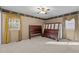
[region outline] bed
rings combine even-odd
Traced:
[[[29,39],[31,39],[31,37],[40,36],[42,36],[42,26],[40,25],[29,25]]]
[[[32,39],[30,38],[38,35],[49,38],[59,41],[59,37],[58,39],[59,33],[59,27],[60,23],[58,22],[54,23],[46,23],[44,27],[44,32],[42,34],[42,26],[40,25],[29,25],[29,39]]]
[[[44,32],[43,36],[49,38],[59,41],[59,36],[58,38],[59,34],[59,27],[60,23],[58,22],[54,23],[46,23],[45,25]]]

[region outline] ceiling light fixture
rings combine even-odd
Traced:
[[[36,14],[41,14],[39,13],[43,14],[47,14],[47,12],[51,9],[49,9],[46,7],[39,7],[41,8],[36,8],[40,11]]]

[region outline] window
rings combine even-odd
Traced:
[[[65,25],[66,29],[70,29],[74,30],[75,28],[75,20],[73,19],[71,20],[67,20],[65,21]]]
[[[48,28],[48,24],[46,24],[45,27],[46,30]]]
[[[58,24],[55,24],[55,29],[58,29]]]
[[[51,24],[48,24],[48,29],[51,29]]]
[[[19,19],[10,19],[9,17],[9,30],[20,30],[20,23]]]
[[[51,29],[54,29],[54,24],[52,24]]]

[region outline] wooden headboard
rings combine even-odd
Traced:
[[[55,40],[59,41],[59,36],[58,38],[59,34],[59,27],[60,23],[58,22],[54,23],[46,23],[45,26],[44,32],[43,36],[49,38],[55,39]],[[49,25],[50,25],[50,26],[49,27]]]
[[[29,25],[29,38],[30,40],[32,36],[33,37],[39,35],[41,36],[42,34],[42,26],[40,25]]]

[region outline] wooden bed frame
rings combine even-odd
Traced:
[[[44,31],[43,36],[49,38],[59,41],[58,35],[59,35],[59,27],[60,23],[58,22],[54,23],[47,23],[44,25],[48,25],[50,24],[51,25],[53,24],[54,25],[52,30],[51,27],[53,26],[50,26],[50,29],[48,29],[48,26],[47,27],[47,28],[44,29]],[[58,24],[57,28],[58,27],[56,30],[55,28],[55,24]]]
[[[44,33],[42,35],[42,26],[40,25],[29,25],[29,39],[32,39],[30,38],[38,35],[49,38],[59,41],[58,35],[59,31],[59,27],[60,23],[58,22],[55,23],[48,23],[44,25],[48,25],[50,24],[51,25],[49,30],[48,27],[46,28],[44,28]],[[51,30],[52,24],[53,24],[54,24],[53,30],[52,28]],[[55,29],[56,25],[57,24],[58,24],[57,29]],[[45,26],[45,27],[46,27],[46,26]]]
[[[37,36],[39,36],[37,35],[42,36],[42,26],[40,25],[29,25],[29,39],[31,39],[31,37]]]

